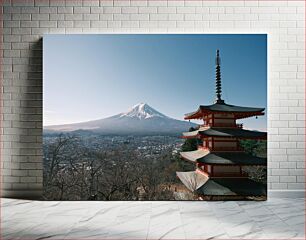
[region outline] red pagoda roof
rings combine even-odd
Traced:
[[[208,175],[204,174],[205,173],[200,173],[197,171],[191,171],[187,172],[176,172],[177,176],[188,189],[193,192],[204,185],[209,179]]]
[[[266,196],[267,192],[267,187],[266,185],[247,178],[211,178],[203,185],[195,190],[198,195],[211,196],[225,196],[223,195],[232,196]]]
[[[198,150],[186,152],[180,152],[181,157],[189,161],[196,163],[200,163],[216,165],[266,165],[267,163],[267,158],[263,158],[255,156],[253,156],[244,152],[211,152],[208,150],[202,149],[198,149]]]
[[[246,178],[210,178],[197,171],[192,171],[190,172],[177,172],[177,176],[182,182],[189,190],[198,194],[198,195],[211,196],[266,196],[267,192],[267,186],[265,185]]]
[[[261,108],[247,107],[231,105],[224,103],[214,103],[216,104],[208,105],[201,105],[198,109],[197,111],[185,114],[184,120],[185,118],[186,120],[193,119],[197,119],[201,118],[205,115],[212,113],[233,113],[235,118],[238,119],[244,118],[261,115],[264,115],[264,112],[265,108]]]
[[[244,138],[251,139],[249,138],[262,139],[266,139],[267,137],[267,133],[263,132],[247,130],[239,128],[224,128],[210,127],[208,128],[199,128],[199,130],[196,130],[191,132],[187,132],[183,133],[183,138],[207,137],[231,137]]]

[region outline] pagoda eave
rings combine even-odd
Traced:
[[[176,172],[177,176],[182,182],[190,191],[195,193],[199,196],[260,196],[267,196],[267,186],[263,184],[259,183],[247,178],[238,177],[234,178],[211,178],[204,174],[200,173],[197,171],[193,171],[189,172]]]
[[[199,133],[200,131],[204,131],[208,129],[210,127],[200,127],[199,129],[189,132],[184,132],[182,138],[188,139],[191,138],[198,138],[200,137]]]
[[[182,157],[185,160],[195,163],[197,162],[197,159],[199,159],[205,156],[210,153],[209,150],[199,149],[194,151],[180,152],[181,159]]]
[[[207,196],[254,196],[252,197],[259,196],[267,196],[267,186],[265,185],[246,178],[212,178],[208,180],[208,181],[195,191],[198,195]]]
[[[267,158],[265,158],[253,156],[241,151],[227,151],[229,152],[224,151],[220,152],[210,151],[207,149],[198,149],[198,150],[186,152],[181,152],[180,154],[182,159],[194,163],[199,163],[213,165],[220,165],[231,166],[235,165],[242,166],[266,166],[267,164]]]
[[[222,136],[222,138],[234,139],[243,140],[267,140],[267,139],[266,135],[265,137],[244,137],[228,136]],[[197,135],[189,136],[180,136],[180,138],[185,139],[203,139],[211,137],[220,137],[218,136],[208,135],[198,134]]]
[[[234,138],[251,139],[266,139],[267,137],[267,133],[265,132],[254,131],[242,129],[240,128],[224,128],[212,127],[204,130],[199,130],[198,133],[202,137],[230,137]]]
[[[189,116],[185,116],[184,119],[185,120],[199,120],[203,119],[204,116],[210,114],[222,114],[225,112],[219,111],[204,111],[206,112],[199,111],[201,112],[197,112],[193,115]],[[234,119],[241,119],[258,116],[262,116],[266,114],[262,112],[248,113],[238,113],[232,112],[234,115]]]
[[[240,119],[252,117],[257,116],[261,116],[266,115],[262,112],[257,112],[259,113],[249,114],[235,114],[234,112],[234,118],[236,119]]]
[[[197,171],[192,171],[188,172],[176,172],[177,177],[178,177],[185,186],[187,188],[192,192],[196,191],[196,190],[204,185],[209,179],[208,175],[200,173]]]
[[[190,159],[186,157],[181,156],[182,159],[188,162],[195,164],[197,163],[197,160],[191,159]]]
[[[255,137],[249,136],[244,137],[242,136],[220,136],[223,138],[233,139],[244,140],[267,140],[267,137],[265,136],[259,137],[253,136]],[[221,137],[217,135],[212,135],[198,134],[196,137],[197,137],[203,139],[211,137]],[[196,138],[194,137],[188,137],[189,139],[194,138]]]
[[[260,108],[246,107],[231,105],[223,103],[216,103],[212,105],[203,106],[201,105],[196,111],[189,113],[185,114],[184,120],[188,120],[197,119],[201,119],[205,116],[211,114],[220,114],[229,113],[233,114],[234,118],[236,119],[249,118],[247,117],[259,116],[264,115],[264,112],[265,108]]]

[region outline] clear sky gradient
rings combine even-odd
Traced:
[[[43,40],[44,82],[44,125],[72,123],[98,119],[107,117],[126,111],[137,103],[144,102],[164,114],[174,118],[182,120],[185,113],[195,111],[199,105],[208,105],[213,103],[215,99],[215,61],[216,49],[220,49],[221,63],[222,89],[222,98],[229,104],[253,107],[267,107],[267,36],[263,34],[174,34],[124,35],[45,35]],[[266,115],[258,118],[243,119],[246,128],[266,130]]]

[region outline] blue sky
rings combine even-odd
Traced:
[[[222,98],[229,104],[254,107],[267,107],[267,36],[263,34],[152,34],[147,35],[131,34],[115,35],[111,34],[101,35],[45,35],[43,40],[44,84],[44,125],[49,125],[79,122],[107,117],[126,111],[137,103],[144,102],[168,116],[182,120],[185,113],[195,111],[199,105],[209,105],[213,103],[215,98],[215,61],[216,49],[220,49],[221,63],[222,89]],[[246,128],[266,130],[266,116],[257,118],[243,119]]]

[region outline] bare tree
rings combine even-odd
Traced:
[[[65,172],[65,167],[64,165],[67,160],[67,149],[71,148],[74,143],[75,143],[76,139],[74,136],[60,134],[55,140],[52,144],[45,146],[44,152],[45,156],[44,163],[44,189],[48,197],[50,191],[53,191],[52,188],[58,188],[59,192],[59,198],[62,199],[64,192],[66,188],[66,181],[64,180],[66,176],[62,174]]]
[[[124,146],[109,149],[103,148],[94,148],[83,139],[66,135],[61,135],[44,144],[45,170],[45,188],[44,195],[46,199],[71,200],[168,200],[175,199],[171,190],[171,184],[177,181],[174,170],[178,167],[176,161],[170,153],[170,149],[166,148],[159,154],[144,158],[134,147]]]

